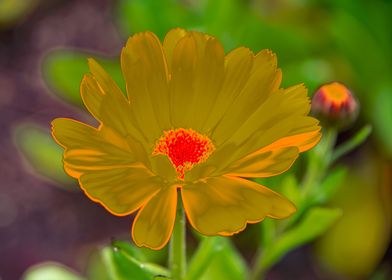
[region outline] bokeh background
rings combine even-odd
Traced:
[[[94,251],[114,238],[129,240],[130,217],[121,218],[112,216],[101,207],[87,199],[79,192],[76,183],[62,172],[61,151],[50,137],[50,121],[57,117],[70,117],[92,123],[80,104],[78,88],[83,73],[87,72],[86,57],[92,56],[98,58],[110,72],[118,75],[118,56],[125,41],[135,31],[153,30],[161,39],[170,28],[181,27],[204,31],[220,38],[227,51],[244,44],[255,52],[268,47],[278,54],[279,65],[283,71],[283,85],[289,85],[304,81],[312,94],[321,84],[336,80],[344,82],[357,95],[361,105],[360,117],[354,125],[339,135],[338,142],[346,140],[365,124],[371,124],[373,128],[372,136],[360,147],[348,155],[339,163],[348,167],[348,173],[339,191],[335,193],[330,204],[343,209],[343,215],[333,227],[311,244],[291,252],[269,272],[266,279],[392,279],[391,219],[392,211],[392,0],[366,0],[163,0],[0,0],[0,257],[0,280],[19,279],[29,266],[48,260],[61,262],[84,275]],[[241,245],[250,236],[245,233],[239,235],[237,243]],[[245,257],[252,253],[252,245],[242,248]]]

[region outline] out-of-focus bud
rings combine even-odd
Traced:
[[[320,120],[324,126],[332,126],[338,129],[346,128],[356,120],[359,110],[359,103],[353,94],[344,84],[337,82],[333,82],[321,86],[315,93],[312,99],[312,107],[311,105],[312,114]]]

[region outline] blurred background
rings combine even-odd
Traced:
[[[372,124],[373,132],[367,142],[338,163],[348,167],[347,175],[329,204],[343,209],[343,216],[325,234],[310,245],[293,251],[268,273],[267,279],[392,279],[391,219],[392,207],[392,0],[344,0],[338,1],[320,0],[102,0],[0,0],[0,264],[0,280],[19,279],[29,266],[48,260],[60,262],[81,273],[85,273],[94,251],[114,238],[130,241],[129,233],[131,218],[114,217],[79,192],[76,182],[63,173],[61,159],[62,151],[50,137],[50,122],[57,117],[69,117],[93,123],[84,110],[79,95],[79,84],[83,74],[87,71],[86,57],[96,57],[122,85],[118,56],[125,41],[134,32],[150,30],[162,38],[170,28],[179,27],[199,30],[217,36],[228,51],[243,44],[256,52],[267,47],[277,53],[279,66],[283,69],[283,86],[305,82],[311,95],[321,84],[336,80],[343,82],[357,95],[361,105],[360,116],[354,125],[339,135],[338,142],[344,141],[365,124]],[[245,232],[236,237],[243,253],[247,257],[250,245],[241,245],[248,236]]]

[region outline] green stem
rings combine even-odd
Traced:
[[[181,198],[180,191],[178,191],[178,202],[176,214],[175,224],[173,230],[170,242],[169,263],[171,274],[173,280],[183,280],[185,276],[186,268],[186,221]]]
[[[310,159],[307,168],[306,174],[304,180],[302,184],[302,192],[304,197],[306,198],[313,188],[321,178],[330,165],[331,163],[332,152],[336,142],[337,135],[337,131],[333,128],[329,128],[325,131],[325,135],[319,146],[315,147],[316,150],[310,155]]]
[[[372,130],[372,129],[371,125],[365,125],[363,128],[350,139],[336,148],[332,155],[331,159],[331,163],[335,162],[337,160],[341,157],[345,155],[360,145],[367,139],[370,134]]]
[[[253,272],[252,270],[251,280],[260,280],[264,279],[265,274],[266,270],[265,271],[264,266],[261,265],[261,261],[259,261],[259,263],[255,265]],[[258,252],[258,257],[257,255],[256,259],[261,259],[263,255],[261,252]]]
[[[263,260],[264,251],[266,250],[268,245],[273,243],[275,238],[275,228],[274,221],[270,219],[265,219],[261,224],[262,235],[262,239],[261,246],[259,246],[254,259],[253,268],[251,272],[251,279],[254,280],[259,280],[263,279],[266,271],[265,268],[264,264],[262,260]]]

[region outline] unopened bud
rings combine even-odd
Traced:
[[[326,126],[332,126],[341,129],[347,127],[355,121],[358,115],[359,109],[359,103],[351,91],[344,85],[338,82],[331,82],[333,83],[326,84],[320,87],[315,93],[312,99],[312,107],[311,105],[312,114],[319,119]]]

